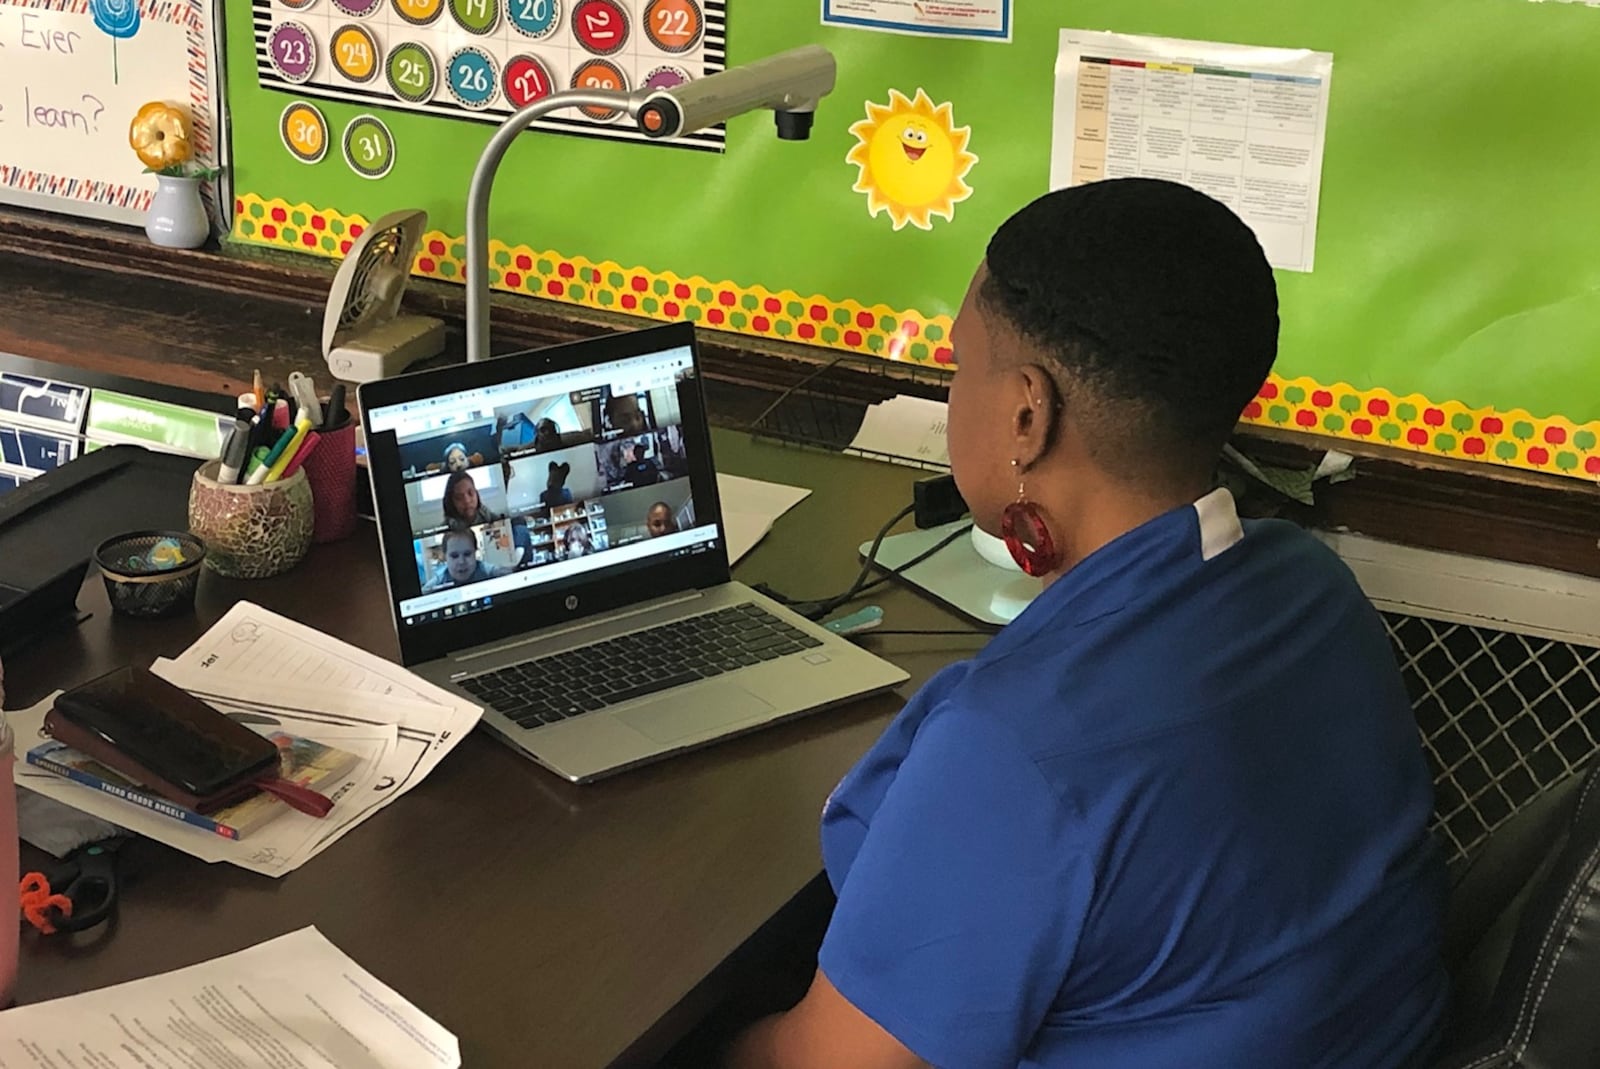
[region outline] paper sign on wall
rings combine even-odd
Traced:
[[[1061,30],[1057,64],[1050,180],[1052,190],[1106,178],[1153,177],[1184,183],[1205,192],[1233,209],[1255,232],[1274,268],[1312,271],[1332,57],[1326,52],[1233,45],[1093,31]]]
[[[822,0],[822,24],[925,36],[1011,41],[1011,0]]]
[[[80,0],[0,0],[0,200],[121,222],[142,223],[157,184],[127,144],[128,126],[137,108],[147,101],[163,100],[187,105],[194,120],[198,163],[213,164],[209,59],[211,49],[206,0],[122,0],[120,5]],[[121,13],[121,22],[106,21],[109,7]]]

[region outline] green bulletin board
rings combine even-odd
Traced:
[[[727,65],[807,43],[823,43],[838,56],[839,87],[820,107],[811,141],[777,142],[768,113],[729,122],[724,153],[534,132],[522,136],[500,169],[491,216],[497,286],[540,297],[914,361],[948,360],[948,324],[993,228],[1048,186],[1054,63],[1062,27],[1329,51],[1334,56],[1314,272],[1279,272],[1284,323],[1278,367],[1247,419],[1438,454],[1588,477],[1600,476],[1600,367],[1600,259],[1593,252],[1597,208],[1587,179],[1600,171],[1600,140],[1587,135],[1600,84],[1600,9],[1524,0],[1438,0],[1195,4],[1188,0],[1017,0],[1012,43],[936,39],[822,27],[816,2],[727,3]],[[230,0],[226,33],[238,240],[337,256],[353,228],[396,208],[425,208],[433,232],[417,262],[419,274],[460,280],[466,184],[491,125],[361,103],[311,99],[259,85],[251,0]],[[948,159],[948,181],[914,187],[924,210],[899,210],[912,180],[886,173],[878,197],[858,189],[878,133],[913,113]],[[377,117],[393,137],[391,166],[380,180],[361,177],[338,151],[339,135],[362,114]],[[310,102],[326,123],[329,149],[314,165],[298,161],[278,129],[286,107]],[[379,35],[380,50],[400,45],[400,32]]]

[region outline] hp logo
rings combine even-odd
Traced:
[[[565,606],[568,611],[573,611],[578,607],[579,601],[576,595],[569,595],[565,600]]]

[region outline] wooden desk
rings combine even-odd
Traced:
[[[276,881],[223,865],[212,866],[145,840],[124,850],[125,886],[119,921],[105,940],[25,937],[18,998],[26,1004],[191,965],[309,924],[460,1037],[466,1066],[519,1069],[649,1064],[691,1025],[718,994],[705,985],[712,972],[821,870],[816,828],[825,796],[902,703],[891,694],[775,727],[588,786],[571,786],[478,732],[467,739],[425,782],[296,872]],[[397,656],[374,534],[368,525],[343,543],[318,548],[288,576],[250,584],[204,576],[194,617],[147,623],[111,617],[98,574],[87,581],[79,605],[94,617],[6,666],[11,704],[29,703],[118,665],[178,653],[239,598],[252,600],[384,656]],[[919,474],[909,469],[785,448],[721,430],[713,440],[722,471],[809,485],[816,492],[785,517],[737,570],[744,581],[768,581],[799,596],[822,596],[843,588],[857,571],[856,546],[875,532]],[[982,639],[885,637],[876,646],[914,674],[904,693]],[[908,591],[890,587],[877,599],[895,628],[961,627],[958,619]]]

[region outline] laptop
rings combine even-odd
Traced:
[[[673,324],[363,384],[359,393],[388,592],[403,662],[415,672],[486,707],[482,723],[500,739],[556,774],[580,783],[896,686],[909,675],[732,579],[693,326]]]

